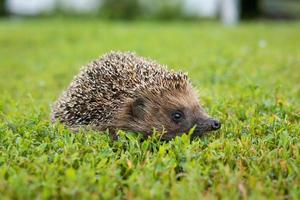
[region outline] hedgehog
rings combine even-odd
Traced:
[[[118,130],[140,133],[145,137],[151,136],[153,132],[160,133],[161,140],[169,140],[184,133],[188,133],[191,128],[193,128],[193,137],[202,135],[207,132],[219,129],[222,125],[219,121],[210,117],[199,103],[197,93],[190,81],[186,73],[168,70],[166,66],[159,64],[155,61],[141,57],[132,52],[110,52],[84,66],[80,72],[73,80],[70,85],[61,95],[52,107],[52,123],[59,122],[74,130],[77,130],[82,127],[88,127],[99,132],[108,132],[115,137]]]

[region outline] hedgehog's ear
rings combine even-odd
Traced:
[[[143,98],[139,97],[140,98],[135,99],[132,104],[131,107],[131,113],[134,118],[142,119],[144,117],[145,111],[145,100]]]

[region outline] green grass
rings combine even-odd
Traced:
[[[233,28],[223,27],[216,23],[184,22],[115,22],[111,23],[94,20],[48,19],[33,20],[1,19],[0,24],[0,168],[0,199],[74,199],[113,199],[197,199],[201,198],[216,199],[248,198],[300,199],[300,44],[300,23],[273,23],[267,22],[245,23]],[[126,50],[134,51],[141,55],[155,59],[171,68],[188,72],[192,81],[199,91],[203,103],[211,116],[221,119],[223,126],[220,131],[192,141],[185,135],[168,143],[160,142],[152,138],[142,142],[131,136],[122,136],[118,142],[111,141],[107,135],[90,132],[73,133],[60,125],[52,125],[49,120],[50,105],[67,85],[82,65],[110,50]]]

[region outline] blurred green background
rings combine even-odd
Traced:
[[[162,19],[166,20],[175,19],[189,19],[210,18],[215,19],[220,18],[224,21],[232,18],[241,19],[269,18],[272,19],[299,19],[300,15],[300,2],[297,0],[169,0],[165,1],[155,0],[150,1],[144,0],[31,0],[27,1],[19,0],[0,0],[0,15],[39,16],[67,15],[71,16],[78,15],[90,16],[113,19],[124,19],[128,20],[137,19]]]

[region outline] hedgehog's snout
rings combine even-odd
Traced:
[[[211,129],[213,130],[217,130],[221,128],[221,122],[215,119],[208,119],[207,122]]]
[[[217,130],[221,128],[221,122],[218,120],[211,118],[207,118],[209,119],[198,119],[196,125],[196,129],[194,131],[194,136],[201,135],[206,132],[213,131]]]

